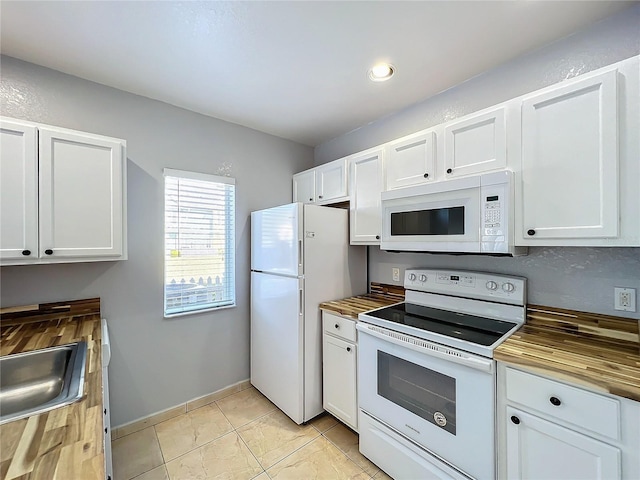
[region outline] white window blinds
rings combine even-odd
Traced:
[[[164,316],[170,316],[225,307],[235,306],[235,180],[231,178],[169,169],[164,169],[165,189]]]

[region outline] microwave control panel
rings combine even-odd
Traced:
[[[483,241],[505,241],[508,234],[508,220],[506,212],[506,208],[509,203],[509,193],[508,184],[499,184],[481,187],[481,211],[482,231]]]

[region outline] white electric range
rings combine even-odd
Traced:
[[[359,314],[359,352],[358,371],[360,451],[394,478],[481,479],[495,478],[495,372],[494,349],[525,322],[526,278],[479,272],[424,269],[412,269],[405,272],[405,302]]]

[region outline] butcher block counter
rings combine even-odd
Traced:
[[[333,313],[340,316],[357,320],[358,314],[371,310],[384,307],[393,304],[404,301],[404,288],[400,286],[389,285],[372,282],[369,294],[355,296],[339,300],[324,302],[319,305],[320,309]]]
[[[580,384],[597,391],[608,393],[640,402],[640,344],[637,320],[533,305],[528,305],[527,310],[527,321],[524,326],[495,349],[494,358],[499,361],[558,379]]]
[[[84,396],[80,401],[37,415],[0,425],[0,480],[23,478],[50,480],[101,480],[105,479],[101,359],[101,323],[99,298],[62,303],[53,303],[0,309],[0,352],[1,356],[71,343],[83,340],[87,343],[87,362],[85,368]]]

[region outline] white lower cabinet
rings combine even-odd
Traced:
[[[357,432],[358,428],[357,381],[357,354],[355,321],[334,315],[323,310],[322,316],[323,320],[323,408]]]
[[[106,319],[101,319],[102,341],[101,349],[102,357],[102,392],[103,414],[104,444],[104,458],[105,480],[113,480],[113,475],[112,453],[111,444],[112,438],[111,431],[109,389],[109,383],[108,366],[110,362],[111,353],[109,333]]]
[[[498,478],[511,480],[520,479],[552,480],[563,479],[640,479],[640,403],[616,396],[598,393],[523,370],[498,362],[497,415],[498,441]]]
[[[621,453],[619,449],[597,440],[516,409],[508,407],[507,414],[509,418],[507,429],[507,478],[512,479],[596,479],[620,479],[621,465]]]

